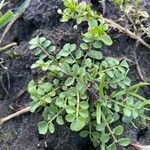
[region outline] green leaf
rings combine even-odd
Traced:
[[[96,41],[93,43],[94,48],[98,49],[102,47],[102,44],[100,42]]]
[[[71,52],[67,49],[62,49],[58,54],[58,58],[62,57],[60,56],[67,57],[70,53]]]
[[[114,104],[114,109],[117,113],[118,112],[120,111],[120,107],[116,104]]]
[[[123,126],[120,125],[116,127],[113,129],[113,132],[117,135],[121,135],[123,132]]]
[[[45,49],[50,46],[51,42],[52,41],[47,40],[46,41],[45,40],[43,44],[42,44]]]
[[[5,14],[0,17],[0,28],[1,28],[7,24],[13,17],[14,15],[12,11],[10,10],[8,10]]]
[[[37,90],[37,93],[40,95],[44,95],[45,93],[45,92],[43,88],[39,86]]]
[[[125,67],[120,67],[119,65],[118,69],[120,72],[124,74],[126,71],[124,68]]]
[[[47,133],[48,129],[48,122],[44,121],[42,121],[38,123],[38,127],[39,133],[44,135],[45,134]]]
[[[48,95],[47,94],[44,98],[44,101],[47,103],[51,103],[52,102],[52,98]]]
[[[88,45],[85,43],[81,43],[80,46],[82,50],[87,50],[88,49]]]
[[[98,102],[96,105],[96,118],[97,124],[100,124],[101,122],[101,104]]]
[[[132,115],[132,111],[130,109],[124,108],[123,111],[126,116],[129,117]]]
[[[80,107],[83,109],[88,109],[89,107],[89,105],[87,101],[84,101],[80,102]]]
[[[30,110],[33,114],[40,105],[40,102],[38,101],[32,101],[29,106],[30,106]]]
[[[94,59],[101,60],[103,56],[101,52],[99,51],[94,50],[90,50],[88,53],[88,55],[89,57]]]
[[[122,146],[128,146],[130,143],[131,142],[129,138],[123,138],[118,140],[118,144]]]
[[[113,43],[109,35],[105,34],[103,35],[101,40],[103,41],[105,45],[109,46],[113,44]]]
[[[96,20],[92,18],[90,18],[88,22],[88,24],[90,28],[93,27],[98,26],[97,20]]]
[[[82,130],[79,134],[80,136],[84,138],[88,136],[89,132],[85,130],[83,132]]]
[[[55,46],[51,46],[47,48],[47,50],[49,53],[54,52],[55,52],[56,48]]]
[[[99,131],[104,131],[105,130],[105,126],[102,122],[101,124],[99,124],[96,126],[96,130]]]
[[[101,136],[99,132],[95,131],[94,132],[93,130],[92,135],[94,139],[99,139]]]
[[[44,83],[39,86],[41,87],[46,91],[44,92],[49,92],[52,88],[52,84],[48,82],[46,83]]]
[[[66,58],[65,61],[66,63],[71,64],[75,63],[75,60],[71,58]]]
[[[29,44],[31,45],[35,45],[37,47],[39,44],[39,37],[38,36],[36,37],[31,40],[30,40]]]
[[[72,68],[72,69],[74,76],[76,76],[80,74],[80,69],[79,65],[75,64],[74,64]]]
[[[70,67],[67,63],[64,63],[60,64],[60,65],[62,73],[63,72],[67,74],[70,74]]]
[[[72,131],[79,131],[84,127],[86,123],[85,120],[84,120],[80,118],[77,118],[71,123],[70,128]]]
[[[71,96],[71,97],[68,98],[68,101],[69,105],[75,106],[76,104],[76,99],[75,98]]]
[[[105,134],[103,133],[100,138],[100,141],[103,143],[107,143],[109,141],[110,135],[109,134]]]
[[[58,98],[55,103],[56,105],[60,107],[64,107],[64,102],[66,101],[62,98]]]
[[[75,49],[76,51],[76,44],[71,44],[70,46],[70,50],[72,53]]]
[[[64,120],[63,120],[62,116],[59,115],[56,119],[56,121],[59,125],[63,125],[64,124]]]
[[[83,53],[81,50],[79,50],[75,52],[75,55],[76,59],[80,59],[82,57]]]
[[[99,92],[101,97],[104,97],[104,93],[105,81],[105,74],[102,74],[100,83],[99,88]]]
[[[68,122],[73,122],[75,118],[75,113],[71,113],[73,114],[67,114],[65,118]]]
[[[39,48],[37,48],[36,50],[35,48],[34,55],[37,56],[43,51]]]
[[[88,59],[85,59],[85,61],[83,61],[85,66],[89,67],[89,69],[92,65],[92,60],[90,58],[86,58]]]
[[[53,124],[51,122],[48,127],[48,128],[50,132],[50,133],[54,133],[55,132],[55,128]]]
[[[120,63],[120,66],[124,67],[129,68],[129,67],[128,63],[124,60]]]
[[[65,81],[65,86],[70,86],[74,83],[75,79],[71,77],[69,78]]]
[[[117,144],[114,143],[110,144],[107,148],[107,150],[118,150],[116,149],[116,145]]]
[[[66,108],[66,112],[70,114],[70,113],[74,113],[76,110],[77,109],[73,106],[67,106]]]
[[[113,79],[114,75],[113,71],[107,71],[106,73],[108,74],[111,79],[112,77]]]
[[[140,114],[136,111],[132,111],[132,115],[135,120],[139,115]]]
[[[84,109],[80,109],[79,111],[79,115],[84,118],[87,118],[89,115],[88,110]]]
[[[41,44],[45,41],[46,41],[46,38],[44,37],[40,37],[39,40],[40,45]]]

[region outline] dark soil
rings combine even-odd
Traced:
[[[29,40],[39,34],[45,36],[53,42],[58,48],[66,42],[73,42],[78,43],[80,40],[80,34],[81,30],[84,30],[84,26],[80,26],[78,30],[73,30],[74,22],[64,23],[63,24],[59,22],[60,17],[57,13],[57,9],[63,6],[61,0],[32,0],[30,7],[26,11],[16,22],[6,36],[2,44],[3,45],[12,42],[17,42],[18,45],[0,54],[0,58],[4,59],[3,67],[0,67],[0,118],[8,115],[14,112],[11,108],[13,107],[15,111],[26,106],[27,106],[30,101],[29,95],[25,92],[19,99],[16,98],[21,89],[26,88],[29,81],[39,75],[39,73],[31,70],[30,67],[35,60],[35,59],[28,47]],[[58,126],[57,131],[53,134],[48,134],[44,136],[39,135],[37,129],[37,122],[41,120],[40,113],[33,114],[30,113],[20,116],[4,124],[0,129],[0,150],[70,150],[90,150],[94,149],[92,145],[88,139],[84,139],[79,136],[78,133],[71,132],[67,126]],[[110,31],[110,34],[113,39],[114,43],[111,47],[104,46],[101,51],[107,56],[120,58],[125,57],[135,62],[134,54],[135,46],[135,41],[120,33],[114,31]],[[145,127],[135,129],[130,125],[126,125],[125,135],[130,136],[133,141],[138,141],[144,144],[150,144],[150,131]],[[150,51],[146,48],[140,45],[136,50],[140,67],[145,78],[150,78]],[[105,14],[107,18],[117,19],[121,13],[111,4],[107,1],[106,6],[107,10]],[[130,70],[129,74],[133,81],[133,83],[141,81],[135,63],[130,63]],[[9,4],[9,8],[15,10],[22,1],[18,0],[15,0]],[[150,13],[150,0],[145,0],[141,7]],[[150,97],[150,88],[146,87],[140,92],[149,99]],[[95,7],[100,11],[101,6]],[[150,24],[150,19],[147,23]],[[7,66],[7,69],[3,68]]]

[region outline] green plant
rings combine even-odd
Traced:
[[[78,0],[64,0],[64,6],[67,7],[63,10],[65,11],[58,10],[59,14],[63,15],[62,16],[61,22],[66,22],[70,20],[71,19],[75,19],[78,25],[79,24],[83,22],[88,22],[88,30],[87,32],[83,34],[83,39],[86,43],[90,42],[94,43],[94,45],[98,48],[102,47],[101,46],[101,42],[109,46],[112,45],[112,41],[110,37],[107,33],[106,31],[108,30],[108,26],[105,22],[102,16],[100,15],[96,12],[92,10],[91,9],[90,4],[89,4],[85,2],[78,2]]]
[[[9,10],[4,14],[3,14],[0,12],[0,28],[1,28],[5,25],[12,19],[14,15],[12,11],[10,10]],[[2,0],[0,3],[0,10],[1,12],[1,9],[8,3],[6,2],[5,4],[5,0]]]
[[[145,34],[149,37],[150,35],[149,28],[145,26],[143,22],[149,18],[149,14],[145,11],[140,8],[140,3],[141,5],[142,0],[109,0],[113,2],[118,6],[119,6],[121,10],[125,13],[126,19],[129,20],[129,21],[132,25],[133,30],[141,36],[145,35]]]
[[[97,20],[91,18],[90,20],[89,18],[88,24],[89,28],[88,29],[88,33],[87,31],[84,35],[83,33],[83,41],[87,43],[90,42],[94,44],[92,45],[96,48],[101,48],[101,43],[102,41],[105,45],[109,46],[112,45],[113,42],[112,41],[110,37],[106,32],[108,28],[107,24],[101,23],[99,24]]]
[[[89,136],[95,147],[99,145],[101,149],[116,150],[116,144],[126,146],[130,143],[130,139],[126,138],[120,138],[120,136],[123,132],[123,126],[120,124],[115,127],[115,123],[120,119],[124,122],[131,123],[137,118],[141,118],[145,121],[150,118],[144,114],[146,106],[149,102],[143,97],[138,94],[138,89],[142,86],[150,84],[146,83],[141,83],[130,86],[130,80],[127,76],[129,65],[125,60],[118,60],[110,57],[104,58],[99,50],[99,43],[91,41],[88,43],[82,42],[79,47],[75,44],[66,43],[60,51],[57,51],[55,46],[52,45],[50,41],[43,37],[36,37],[30,41],[30,47],[39,59],[30,67],[33,69],[38,68],[45,72],[46,76],[45,76],[36,82],[32,80],[28,86],[28,91],[32,100],[30,107],[31,112],[35,112],[39,107],[43,107],[43,121],[38,123],[38,129],[40,134],[45,134],[48,132],[55,133],[55,122],[62,126],[66,121],[70,123],[70,129],[74,131],[79,131],[81,136],[84,137]]]
[[[64,6],[66,7],[63,12],[62,12],[59,8],[58,13],[63,15],[62,16],[61,22],[66,22],[71,19],[75,19],[77,22],[77,24],[79,24],[83,22],[84,21],[86,21],[91,18],[95,19],[99,17],[100,16],[96,13],[98,12],[93,11],[90,6],[90,4],[88,4],[84,1],[79,3],[78,0],[64,0]]]

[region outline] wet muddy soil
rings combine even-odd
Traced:
[[[64,23],[63,24],[59,22],[60,17],[57,13],[57,9],[63,6],[61,0],[32,0],[30,7],[26,11],[16,22],[11,28],[4,40],[2,44],[4,45],[13,42],[17,42],[18,45],[0,54],[0,58],[3,58],[3,67],[0,67],[0,118],[12,113],[15,111],[27,106],[30,101],[28,93],[26,91],[18,98],[18,94],[21,90],[26,88],[29,81],[38,76],[38,72],[35,72],[30,69],[31,64],[35,61],[35,59],[28,47],[29,40],[37,35],[41,35],[45,36],[53,42],[58,48],[66,42],[73,42],[78,43],[80,40],[80,34],[81,30],[84,30],[84,26],[80,26],[78,30],[73,30],[74,22]],[[58,126],[55,134],[48,134],[44,136],[39,135],[37,129],[37,122],[41,119],[39,111],[38,113],[34,114],[29,113],[18,117],[4,124],[0,129],[0,150],[95,150],[88,139],[81,138],[77,133],[71,132],[67,126]],[[111,47],[103,47],[101,50],[105,56],[109,56],[119,58],[125,57],[135,62],[135,41],[124,35],[115,31],[109,31],[114,43]],[[136,129],[129,125],[125,125],[125,135],[130,136],[133,141],[138,141],[144,144],[150,144],[150,130],[144,126],[141,128]],[[150,79],[150,50],[140,45],[136,50],[136,53],[138,61],[143,74],[146,79]],[[119,10],[106,0],[106,12],[105,16],[108,18],[112,18],[117,20],[120,14]],[[131,62],[130,65],[130,70],[129,74],[132,79],[133,83],[141,81],[141,79],[136,68],[136,64]],[[15,10],[23,0],[14,0],[7,6]],[[142,6],[150,15],[150,0],[145,0]],[[140,92],[149,99],[150,97],[150,88],[146,87]],[[99,6],[98,10],[101,11],[101,7]],[[150,20],[148,22],[150,25]]]

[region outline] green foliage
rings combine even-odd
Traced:
[[[48,40],[44,37],[40,37],[40,39],[37,35],[37,37],[31,40],[29,44],[31,45],[30,47],[31,51],[33,48],[35,56],[37,56],[41,59],[43,59],[47,57],[47,56],[50,57],[51,57],[51,55],[55,50],[55,46],[51,45],[51,41]]]
[[[88,32],[84,33],[83,36],[83,40],[87,43],[92,41],[95,48],[99,48],[101,47],[101,43],[103,43],[108,46],[112,45],[112,41],[109,35],[107,35],[108,26],[109,25],[105,24],[103,17],[96,12],[92,10],[91,9],[90,4],[83,1],[84,2],[78,2],[78,0],[64,0],[64,6],[67,7],[63,10],[65,11],[58,10],[58,13],[62,14],[62,18],[61,20],[62,22],[66,22],[72,19],[76,20],[77,24],[79,24],[83,22],[88,22]]]
[[[2,7],[3,7],[8,3],[6,2],[5,4],[5,0],[2,0],[0,3],[0,28],[2,28],[4,26],[13,18],[14,14],[11,10],[8,10],[6,13],[2,14],[1,11]]]
[[[63,16],[61,20],[62,22],[66,22],[70,20],[70,19],[74,19],[78,22],[76,23],[79,24],[83,22],[83,21],[87,21],[90,18],[98,18],[98,16],[97,12],[93,11],[90,6],[90,4],[88,4],[84,1],[83,1],[79,3],[78,0],[64,0],[64,6],[66,7],[63,12],[60,10],[58,10],[58,13],[63,15],[61,16]]]
[[[124,12],[126,17],[125,19],[127,19],[132,26],[131,26],[134,31],[138,34],[142,36],[147,35],[149,38],[150,36],[150,31],[149,26],[145,26],[145,21],[149,18],[149,14],[145,11],[141,9],[140,5],[142,1],[143,0],[109,0],[115,3],[116,5],[120,7],[123,12]]]
[[[114,126],[116,122],[121,119],[126,123],[131,123],[136,119],[141,117],[147,119],[149,118],[144,114],[144,110],[148,102],[147,100],[138,94],[138,89],[142,86],[150,84],[146,83],[141,83],[131,86],[130,84],[130,80],[127,76],[129,66],[126,60],[118,60],[110,57],[104,58],[98,49],[100,45],[97,41],[93,45],[93,41],[86,43],[81,43],[79,47],[76,44],[66,43],[60,51],[49,50],[50,47],[53,47],[50,41],[42,37],[36,37],[30,41],[30,47],[36,56],[40,57],[31,67],[41,69],[47,74],[46,78],[42,79],[37,82],[31,81],[28,86],[28,91],[32,100],[30,107],[31,112],[35,112],[40,107],[44,108],[42,115],[44,120],[38,123],[38,129],[40,134],[46,134],[47,132],[54,133],[55,131],[55,122],[60,125],[62,125],[66,122],[70,122],[70,129],[74,131],[80,131],[80,135],[83,137],[89,136],[94,145],[95,146],[102,145],[105,149],[116,150],[116,144],[123,146],[127,146],[131,141],[127,138],[120,139],[119,137],[123,132],[123,126],[119,125],[112,128],[112,123]],[[45,56],[41,58],[41,54]]]
[[[109,0],[111,1],[115,4],[119,6],[120,8],[126,12],[135,11],[131,9],[137,9],[137,8],[142,1],[143,0]]]
[[[79,131],[80,136],[85,137],[89,136],[95,147],[99,146],[103,149],[112,150],[116,150],[116,145],[126,146],[130,143],[130,139],[126,138],[120,138],[124,130],[123,126],[117,120],[121,120],[126,123],[133,123],[135,119],[140,119],[141,117],[145,123],[150,118],[143,113],[147,110],[146,105],[150,103],[143,97],[138,94],[138,91],[141,86],[148,85],[150,83],[140,83],[131,86],[131,82],[127,75],[129,70],[129,66],[126,60],[120,60],[110,57],[104,58],[100,50],[103,44],[110,46],[112,41],[109,35],[107,35],[108,26],[104,22],[103,18],[90,8],[90,5],[84,2],[78,2],[78,0],[64,0],[65,11],[57,10],[62,16],[61,22],[66,22],[71,19],[75,19],[78,25],[83,22],[88,22],[88,29],[86,33],[83,33],[83,41],[79,46],[73,43],[66,43],[60,50],[56,50],[56,47],[48,40],[44,37],[36,37],[30,41],[30,48],[39,59],[30,67],[33,69],[37,68],[45,72],[46,76],[37,82],[32,80],[28,85],[28,91],[32,100],[30,107],[31,112],[35,112],[39,107],[43,107],[43,114],[42,112],[43,121],[38,123],[38,129],[40,134],[46,134],[47,132],[54,133],[55,131],[55,123],[62,125],[66,122],[69,122],[71,131]],[[114,126],[117,122],[118,126]]]
[[[88,43],[89,42],[93,42],[93,46],[96,48],[100,48],[101,47],[101,43],[102,41],[105,45],[109,46],[112,45],[112,41],[109,35],[108,36],[106,32],[108,28],[108,26],[107,25],[103,23],[99,24],[98,24],[97,20],[93,19],[89,19],[88,24],[89,25],[88,32],[87,31],[84,35],[83,33],[83,41]]]

